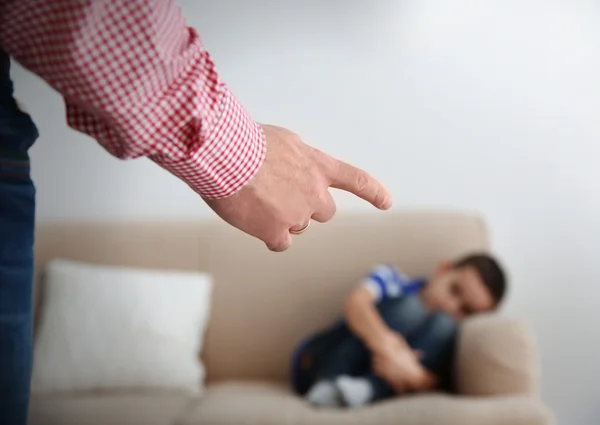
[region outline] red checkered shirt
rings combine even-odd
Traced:
[[[0,0],[0,45],[19,63],[41,77],[65,98],[68,126],[94,137],[110,154],[122,159],[146,156],[185,182],[204,198],[223,198],[235,193],[256,174],[265,157],[266,143],[262,130],[219,78],[214,65],[197,32],[186,25],[178,7],[171,0]]]

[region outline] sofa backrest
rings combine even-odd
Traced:
[[[425,275],[440,261],[453,258],[472,251],[488,251],[489,243],[484,221],[478,215],[462,212],[409,210],[409,211],[347,215],[340,214],[331,222],[325,225],[314,223],[308,232],[294,238],[294,246],[285,253],[270,253],[262,243],[215,219],[199,222],[106,222],[96,223],[50,222],[38,224],[36,239],[36,269],[38,273],[36,292],[36,306],[43,298],[43,285],[39,285],[45,262],[58,257],[94,263],[165,269],[199,270],[211,272],[215,279],[211,320],[201,355],[207,367],[209,380],[266,378],[279,380],[287,378],[290,353],[301,338],[324,327],[339,317],[344,298],[361,277],[376,263],[393,262],[410,275]]]

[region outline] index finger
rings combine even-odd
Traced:
[[[392,197],[385,187],[365,171],[339,160],[335,160],[333,168],[331,172],[331,187],[349,192],[365,200],[374,206],[379,209],[386,210],[390,208],[392,204]]]

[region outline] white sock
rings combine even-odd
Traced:
[[[319,381],[313,385],[306,396],[307,400],[313,405],[329,407],[338,407],[342,405],[339,391],[332,381]]]
[[[356,378],[348,376],[339,376],[335,382],[336,386],[340,392],[344,402],[350,407],[359,407],[365,405],[373,399],[374,393],[371,383],[367,379],[361,378]]]

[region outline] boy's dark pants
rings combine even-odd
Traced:
[[[320,380],[331,380],[341,375],[347,375],[366,378],[371,382],[374,390],[375,401],[394,395],[392,388],[384,381],[373,374],[371,368],[371,355],[364,343],[352,334],[345,323],[341,323],[328,330],[311,338],[298,354],[298,366],[294,381],[295,390],[303,396],[313,384]],[[454,347],[458,331],[458,323],[445,313],[427,313],[417,294],[394,299],[387,300],[378,305],[378,310],[386,324],[393,330],[403,335],[412,348],[423,352],[422,365],[444,381],[448,380],[452,363]]]

